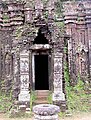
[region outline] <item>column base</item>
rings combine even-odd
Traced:
[[[59,91],[55,91],[53,94],[52,100],[55,101],[65,101],[65,94]]]
[[[30,101],[30,96],[29,92],[25,92],[27,91],[23,92],[25,91],[21,92],[19,95],[18,101],[21,102]]]
[[[54,92],[53,95],[53,99],[52,97],[53,103],[53,104],[59,106],[60,108],[61,112],[65,112],[67,107],[66,106],[65,94],[61,92]]]
[[[20,93],[18,98],[19,104],[19,110],[21,111],[28,112],[26,113],[30,112],[30,95],[28,91],[26,92],[27,91],[23,92],[25,91],[21,92]]]

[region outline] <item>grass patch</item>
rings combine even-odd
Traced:
[[[36,99],[36,95],[34,91],[31,91],[30,100],[30,108],[32,112],[33,103],[37,98]]]
[[[91,108],[91,106],[89,106],[89,102],[87,102],[91,99],[91,95],[90,94],[86,94],[85,91],[85,86],[84,82],[80,79],[80,75],[78,75],[78,80],[77,85],[74,86],[74,87],[70,85],[70,79],[69,75],[68,66],[66,62],[64,65],[64,76],[66,83],[66,91],[67,103],[68,109],[71,113],[74,112],[89,112]]]
[[[52,92],[50,90],[48,97],[47,98],[48,104],[52,104],[53,103],[52,98]]]
[[[9,95],[4,94],[6,93],[0,93],[0,112],[5,112],[5,113],[9,112],[10,108],[12,105],[12,99],[11,94]]]

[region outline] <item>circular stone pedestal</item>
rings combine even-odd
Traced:
[[[58,106],[50,104],[39,104],[41,105],[37,105],[33,107],[34,116],[34,120],[58,120],[58,113],[60,112],[60,108]]]

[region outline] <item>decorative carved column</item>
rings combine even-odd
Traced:
[[[63,74],[63,55],[64,41],[60,34],[59,33],[59,29],[55,28],[55,29],[57,32],[57,34],[53,33],[55,34],[54,37],[55,35],[54,40],[55,38],[54,47],[54,51],[53,56],[54,54],[54,61],[53,59],[54,63],[54,74],[53,72],[54,78],[54,86],[53,99],[53,103],[59,105],[60,106],[62,111],[65,111],[66,106],[64,105],[66,105],[65,102],[65,95],[63,89],[63,77],[64,79]]]
[[[63,74],[62,76],[62,71],[63,67],[62,69],[63,65],[63,53],[57,53],[59,52],[55,53],[54,54],[54,87],[53,100],[54,102],[58,101],[59,102],[65,101],[65,96],[63,92],[63,82],[62,78]]]
[[[20,72],[20,92],[18,98],[19,104],[19,108],[22,112],[22,110],[25,111],[29,111],[30,109],[30,93],[29,88],[30,90],[29,86],[30,88],[29,74],[29,51],[26,49],[22,49],[24,50],[20,51],[20,60],[19,62],[20,66],[20,70],[19,68]]]
[[[26,104],[25,109],[28,107],[29,107],[30,100],[29,85],[29,51],[25,50],[24,50],[20,52],[20,92],[19,96],[18,101],[24,104],[25,106]],[[21,108],[22,110],[22,105]]]

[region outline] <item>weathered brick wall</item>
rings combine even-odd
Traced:
[[[77,2],[65,2],[63,5],[64,12],[63,13],[64,18],[60,15],[59,14],[55,21],[56,14],[54,5],[56,5],[53,3],[57,1],[55,0],[49,0],[49,2],[41,4],[41,0],[36,0],[34,1],[30,0],[26,0],[26,2],[22,1],[13,1],[9,0],[6,2],[4,1],[0,2],[0,48],[2,51],[0,50],[0,76],[3,78],[0,78],[2,80],[9,81],[13,80],[14,75],[13,74],[14,72],[12,67],[10,67],[14,65],[12,59],[15,57],[18,59],[20,58],[16,56],[14,56],[13,52],[15,48],[17,52],[18,49],[20,49],[16,47],[16,44],[20,41],[28,39],[28,41],[31,45],[31,41],[35,38],[38,31],[39,26],[45,25],[45,21],[43,21],[43,17],[45,19],[51,33],[53,42],[55,42],[55,40],[58,40],[59,34],[59,30],[62,35],[64,32],[60,30],[55,27],[58,20],[58,24],[65,22],[65,30],[68,35],[70,35],[70,39],[68,41],[68,56],[69,70],[72,84],[74,85],[77,81],[77,77],[79,73],[86,82],[88,76],[89,78],[91,74],[91,2],[88,0],[89,1]],[[60,39],[60,41],[56,47],[61,48],[60,51],[63,52],[63,43]],[[14,90],[19,92],[19,84],[17,88],[16,80],[15,80],[13,84],[14,84],[13,88]],[[6,82],[3,88],[7,90],[9,89],[7,83],[9,82]],[[7,71],[9,67],[11,72]],[[17,94],[13,96],[17,97]],[[35,29],[35,25],[37,26]],[[31,34],[29,34],[30,32],[31,30]],[[7,58],[6,60],[6,56],[8,56]],[[19,77],[19,75],[15,77]],[[19,79],[18,81],[17,83],[19,83]],[[57,33],[57,29],[58,29],[58,32]],[[40,16],[37,15],[41,14],[40,15]],[[10,65],[8,64],[11,63]]]
[[[0,63],[1,67],[1,71],[0,69],[1,75],[1,84],[0,82],[1,85],[1,89],[3,90],[7,90],[5,91],[10,90],[11,86],[12,78],[13,70],[12,66],[13,68],[12,63],[12,56],[11,52],[12,44],[12,36],[11,38],[12,31],[3,30],[1,31],[0,32],[0,39],[1,45],[0,43],[1,47],[0,53],[1,57],[1,62],[0,60],[1,64]]]
[[[14,64],[14,60],[13,49],[12,49],[14,44],[12,43],[15,43],[16,44],[14,39],[15,35],[14,36],[13,32],[16,28],[16,26],[20,26],[24,24],[24,5],[25,3],[21,1],[15,1],[7,0],[9,1],[5,0],[7,1],[0,1],[0,83],[1,87],[0,88],[1,90],[6,92],[8,94],[11,89],[13,88],[14,89],[12,90],[17,92],[12,96],[16,96],[18,95],[15,95],[19,93],[16,86],[16,81],[14,84],[14,67],[13,69]],[[18,82],[17,84],[19,84]]]
[[[90,36],[91,32],[90,28],[91,24],[91,6],[90,8],[91,4],[91,1],[87,0],[89,1],[85,1],[81,2],[83,1],[73,2],[69,1],[64,3],[64,17],[66,29],[65,29],[68,35],[69,33],[70,37],[70,38],[68,42],[68,55],[69,69],[70,75],[73,81],[73,83],[76,79],[79,73],[81,77],[82,77],[85,82],[88,81],[88,76],[89,78],[91,60],[90,57],[91,55],[90,50],[91,52],[90,47]]]

